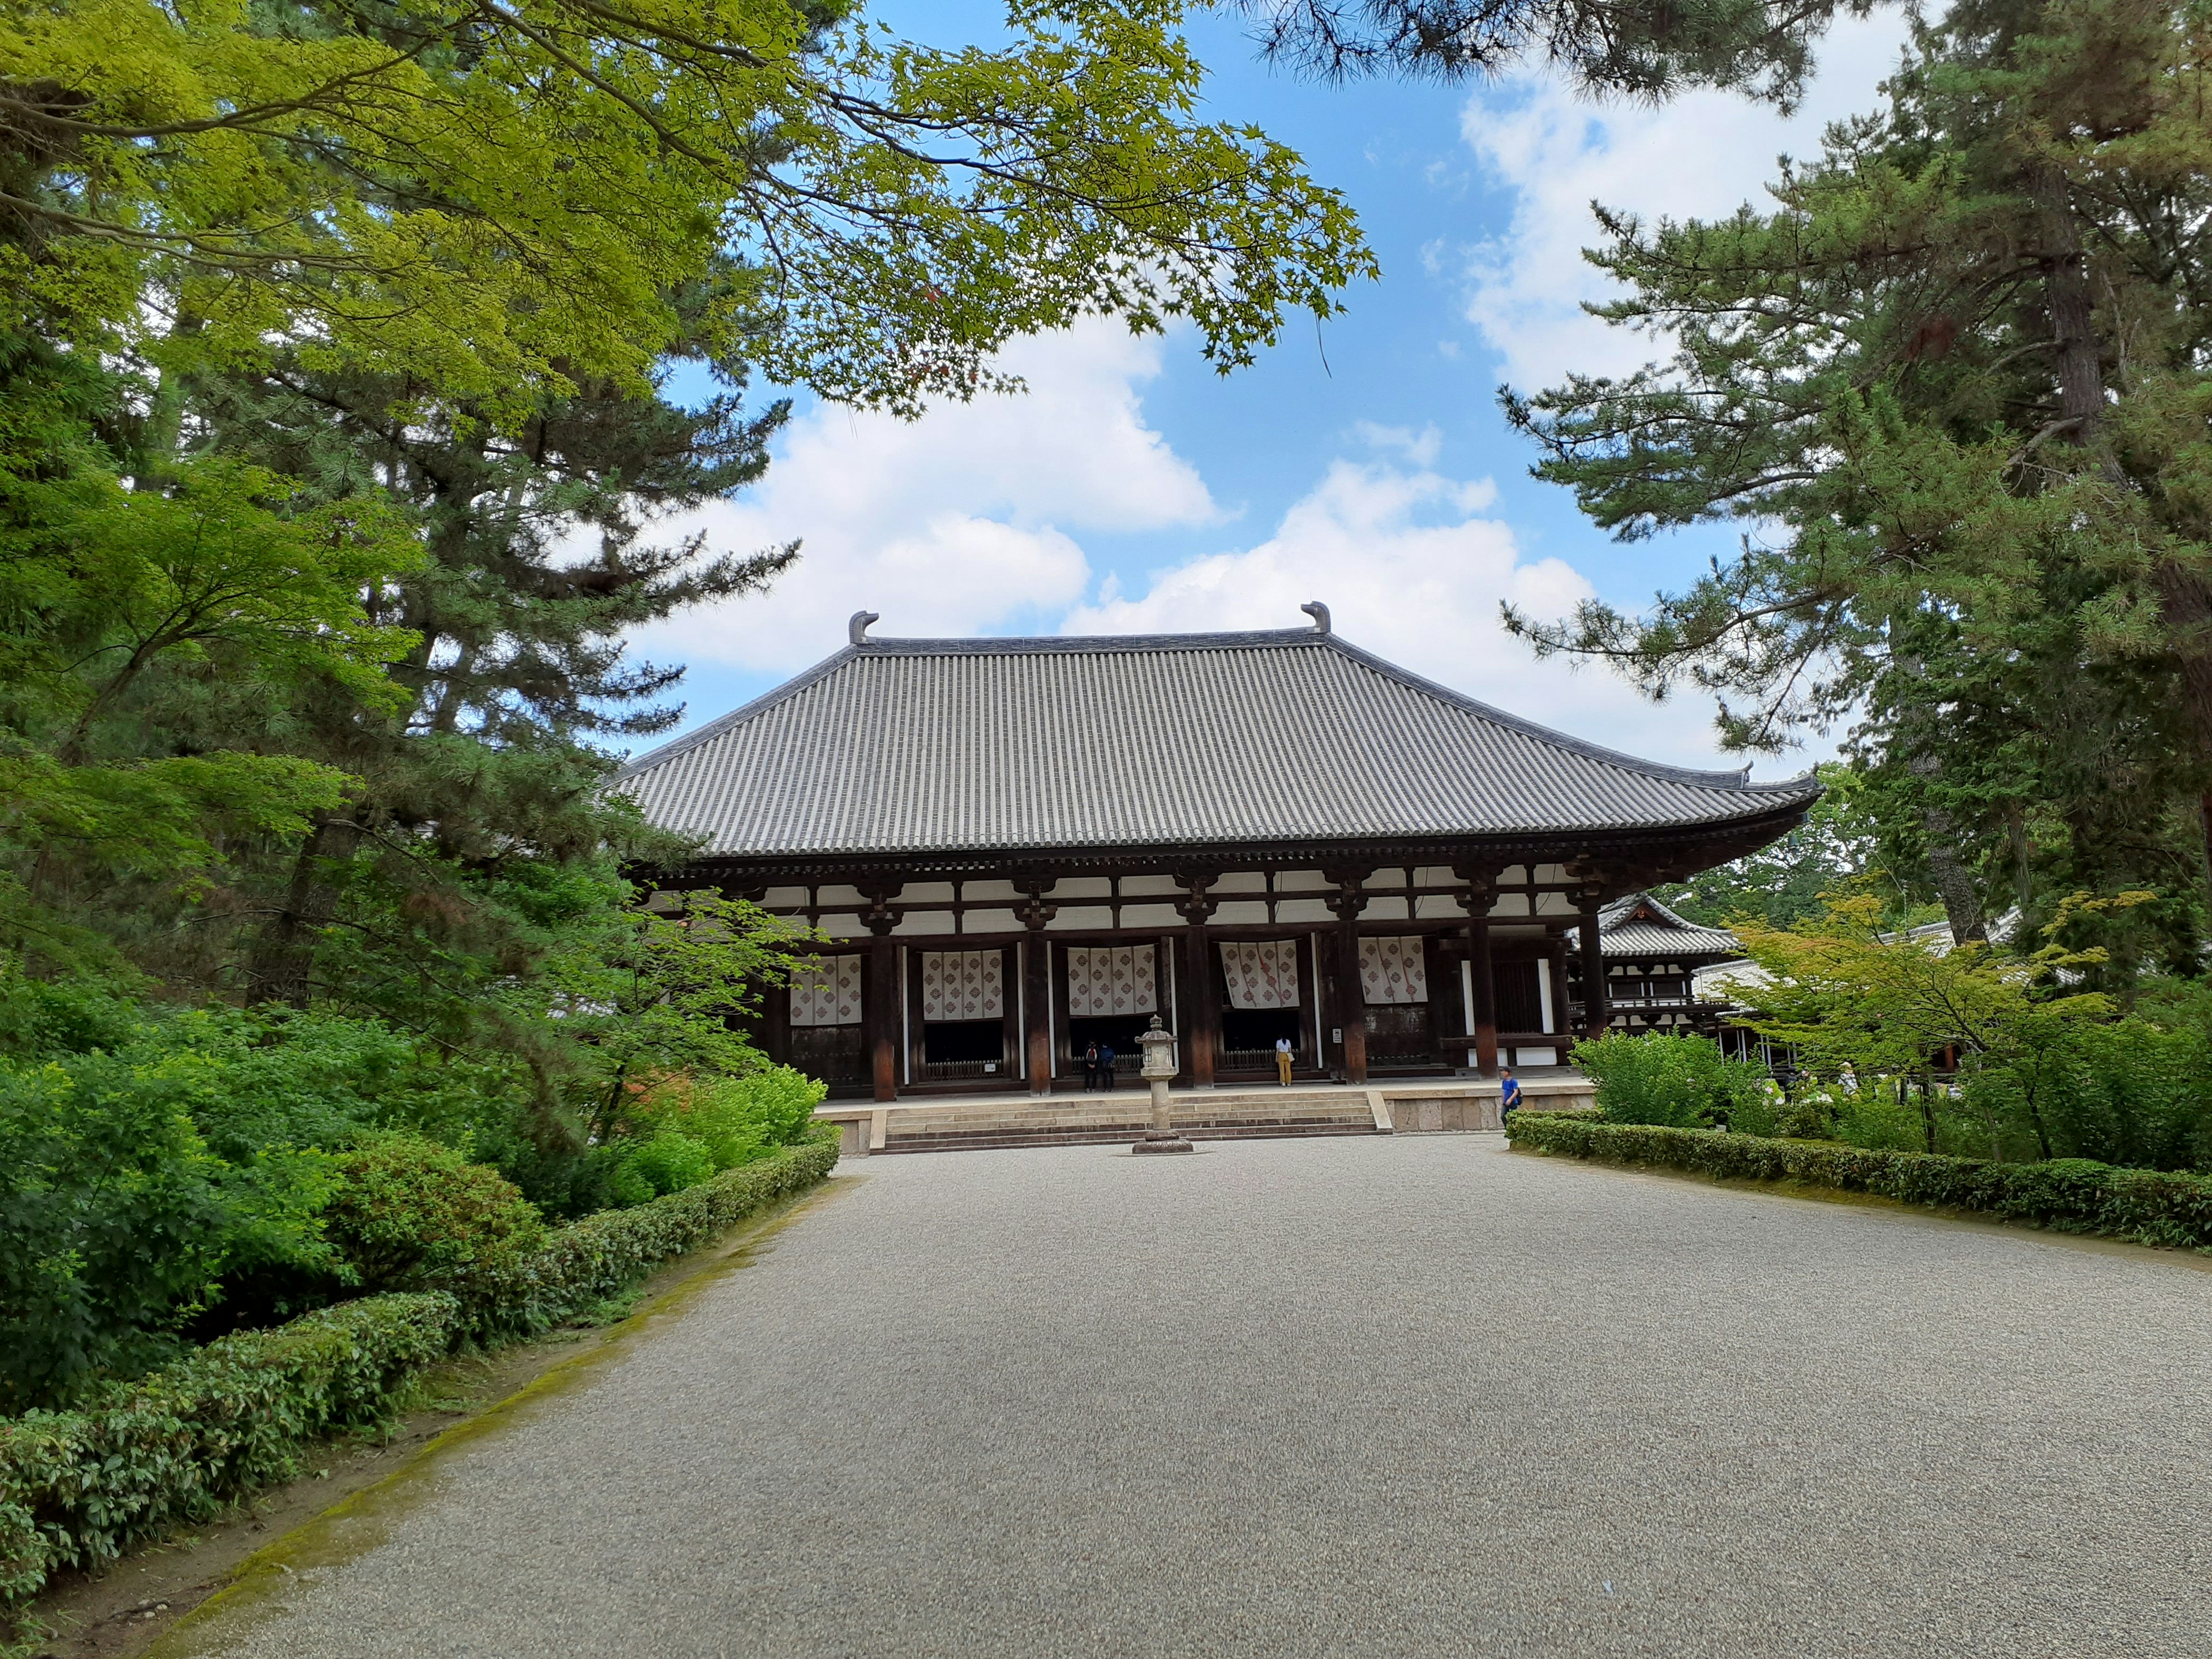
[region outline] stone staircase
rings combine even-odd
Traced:
[[[1016,1097],[1000,1101],[902,1104],[885,1114],[884,1133],[869,1150],[877,1154],[1052,1144],[1112,1144],[1135,1141],[1149,1125],[1149,1097],[1137,1090],[1033,1103]],[[1364,1091],[1337,1088],[1244,1093],[1187,1093],[1170,1098],[1175,1128],[1191,1139],[1384,1133]]]
[[[1192,1140],[1492,1130],[1498,1126],[1498,1086],[1496,1082],[1458,1078],[1401,1080],[1381,1085],[1176,1091],[1170,1098],[1175,1128]],[[1149,1098],[1140,1088],[1040,1098],[1023,1094],[911,1098],[880,1104],[838,1103],[818,1109],[817,1118],[838,1124],[843,1156],[1058,1145],[1126,1144],[1139,1139],[1148,1127]],[[1523,1079],[1529,1104],[1557,1107],[1589,1103],[1592,1086],[1578,1073],[1559,1067],[1549,1075]]]

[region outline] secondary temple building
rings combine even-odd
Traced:
[[[1610,1019],[1599,918],[1607,902],[1753,851],[1799,823],[1820,791],[1811,778],[1778,783],[1648,763],[1547,730],[1413,675],[1334,636],[1322,605],[1310,629],[1146,637],[945,640],[871,639],[860,612],[846,648],[775,691],[633,763],[618,780],[654,823],[701,840],[691,865],[654,873],[660,885],[718,888],[817,928],[827,939],[813,965],[769,996],[761,1036],[769,1052],[850,1096],[1077,1089],[1088,1044],[1107,1041],[1134,1067],[1137,1034],[1157,1012],[1177,1035],[1181,1083],[1273,1079],[1278,1040],[1290,1042],[1298,1076],[1347,1079],[1555,1062],[1571,1032],[1606,1030]],[[1575,937],[1586,957],[1573,999],[1566,957]]]

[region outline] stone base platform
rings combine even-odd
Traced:
[[[1322,1135],[1471,1132],[1499,1128],[1499,1085],[1497,1081],[1441,1076],[1363,1085],[1330,1085],[1176,1091],[1169,1097],[1174,1128],[1191,1140]],[[1111,1093],[1039,1097],[997,1094],[962,1098],[941,1097],[875,1105],[842,1103],[817,1108],[817,1119],[839,1125],[842,1156],[1044,1145],[1133,1143],[1149,1127],[1149,1098],[1137,1089]],[[1594,1086],[1577,1071],[1562,1066],[1521,1075],[1526,1103],[1553,1109],[1594,1104]]]

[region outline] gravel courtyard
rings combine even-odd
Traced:
[[[1189,1158],[1140,1159],[1101,1146],[884,1158],[853,1164],[747,1267],[726,1273],[571,1382],[507,1413],[240,1595],[176,1632],[162,1651],[264,1656],[1976,1656],[2204,1659],[2212,1645],[2212,1275],[2189,1260],[1515,1155],[1492,1135],[1212,1143]]]

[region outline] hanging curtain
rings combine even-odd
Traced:
[[[1426,1003],[1429,999],[1423,943],[1419,936],[1364,938],[1359,939],[1359,961],[1364,1001],[1370,1006]]]
[[[794,1028],[853,1025],[861,1023],[860,957],[848,955],[818,958],[793,966],[789,984],[790,1024]]]
[[[1296,1008],[1299,1000],[1297,941],[1294,939],[1222,942],[1219,946],[1231,1007],[1238,1010]]]
[[[1068,1012],[1072,1018],[1109,1017],[1158,1012],[1154,946],[1148,945],[1067,948]]]
[[[976,951],[922,952],[922,1018],[926,1021],[965,1021],[1003,1018],[1005,1009],[1002,983],[1003,957],[1000,950]]]

